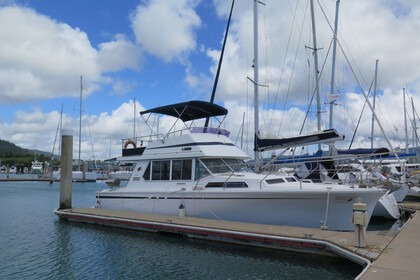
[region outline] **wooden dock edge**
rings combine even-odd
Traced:
[[[80,209],[57,209],[53,211],[62,219],[74,222],[79,222],[135,230],[153,232],[157,232],[180,235],[186,237],[251,246],[289,251],[302,252],[334,256],[338,256],[346,258],[361,265],[363,269],[359,276],[364,274],[367,269],[371,266],[371,261],[364,257],[347,249],[322,239],[315,239],[311,233],[303,238],[287,236],[281,236],[277,234],[271,234],[254,230],[238,229],[227,227],[223,228],[212,226],[216,221],[212,220],[210,224],[205,222],[201,224],[193,224],[186,222],[186,219],[175,216],[169,216],[151,215],[143,217],[136,217],[136,213],[122,212],[89,208],[82,208]],[[205,219],[194,219],[197,220],[210,221]],[[251,226],[259,226],[252,224],[247,224]],[[234,224],[236,222],[228,222]]]

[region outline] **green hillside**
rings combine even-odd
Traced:
[[[50,160],[50,153],[46,152],[25,149],[18,146],[10,142],[0,139],[0,159],[1,165],[8,165],[23,164],[27,165],[31,163],[34,159],[36,154],[37,159],[42,162]]]

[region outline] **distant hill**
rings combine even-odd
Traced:
[[[26,156],[30,155],[34,156],[35,154],[39,155],[43,155],[49,157],[51,153],[43,151],[26,149],[20,147],[8,141],[0,139],[0,159],[1,157],[20,156]]]
[[[14,155],[24,155],[29,154],[32,152],[30,150],[22,148],[10,142],[3,140],[0,139],[0,157],[2,157]]]

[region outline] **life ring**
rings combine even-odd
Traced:
[[[132,145],[134,149],[135,147],[136,149],[136,144],[132,139],[128,139],[130,140],[127,140],[124,144],[123,148],[126,149],[127,149],[128,145]]]

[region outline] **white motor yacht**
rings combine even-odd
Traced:
[[[333,230],[352,231],[355,227],[352,222],[352,209],[355,202],[361,201],[367,205],[367,216],[369,221],[376,204],[385,191],[377,188],[354,188],[345,185],[316,183],[306,180],[299,180],[290,175],[259,174],[252,171],[244,161],[250,158],[228,138],[228,131],[219,128],[201,128],[193,127],[194,120],[227,115],[227,110],[215,104],[202,101],[192,101],[160,107],[141,112],[141,115],[156,113],[175,117],[177,122],[182,121],[186,129],[168,132],[165,136],[159,138],[157,134],[148,137],[156,141],[130,141],[130,145],[123,145],[123,158],[136,163],[131,177],[126,186],[121,188],[107,189],[97,192],[97,208],[169,215],[177,215],[182,211],[182,216],[255,223],[329,229]]]

